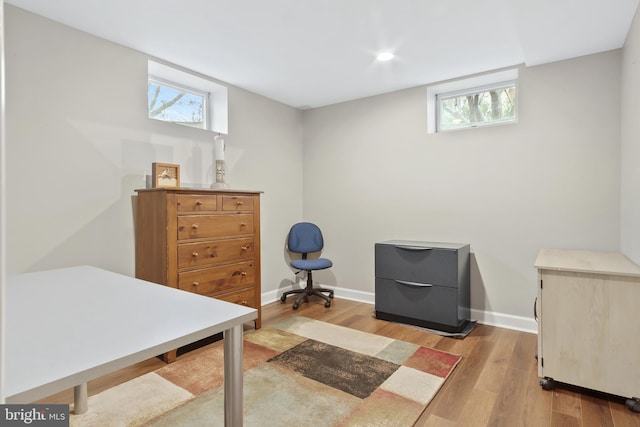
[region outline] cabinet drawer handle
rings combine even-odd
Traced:
[[[192,230],[193,228],[194,230],[199,228],[198,224],[193,224],[192,226]]]
[[[248,306],[248,302],[247,300],[243,300],[239,302],[241,303],[239,304],[246,306]]]
[[[430,284],[429,284],[414,282],[407,281],[395,280],[396,283],[409,286],[420,287],[431,287],[434,285]]]
[[[194,251],[192,254],[192,257],[198,257],[199,255],[199,253]]]
[[[243,251],[245,251],[249,249],[251,247],[248,245],[244,245],[246,246],[242,246],[241,249]]]
[[[247,272],[245,271],[243,271],[239,274],[241,274],[241,276],[247,276]]]
[[[426,247],[415,246],[401,245],[395,245],[396,248],[412,251],[426,251],[431,250],[434,248]]]
[[[244,204],[243,203],[242,201],[236,201],[236,206],[240,206]]]
[[[241,222],[240,225],[240,227],[246,227],[247,225],[247,223],[245,222]]]
[[[196,281],[195,280],[192,284],[193,287],[197,287],[199,284],[200,283]]]
[[[196,203],[196,205],[202,205],[203,204],[201,200],[197,200]]]

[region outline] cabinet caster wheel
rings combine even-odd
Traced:
[[[545,390],[551,390],[555,388],[554,380],[550,378],[544,378],[540,380],[540,386]]]
[[[332,305],[331,304],[330,302],[326,302],[325,305],[326,308],[328,308]]]
[[[293,310],[297,310],[299,307],[299,305],[298,304],[294,304],[293,306]]]
[[[625,404],[631,411],[636,413],[640,413],[640,399],[636,398],[632,398],[626,400]]]

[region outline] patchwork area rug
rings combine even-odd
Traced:
[[[244,333],[244,426],[412,426],[460,360],[460,356],[303,317],[292,317],[259,330]],[[159,369],[89,398],[89,411],[82,415],[71,414],[71,426],[148,426],[159,427],[192,426],[224,426],[223,363],[223,345],[219,342],[192,358],[186,357]]]

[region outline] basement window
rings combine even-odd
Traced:
[[[465,79],[429,87],[427,91],[428,113],[428,131],[431,133],[517,122],[517,70],[509,70],[502,72],[489,74],[469,79]]]
[[[516,121],[516,84],[512,81],[493,86],[473,89],[461,92],[437,94],[436,98],[437,102],[437,131],[443,131],[511,122]]]
[[[184,86],[174,82],[170,82],[154,76],[149,76],[148,83],[148,114],[149,118],[180,124],[202,129],[209,129],[208,119],[209,99],[210,94],[206,92]]]
[[[153,61],[148,60],[147,114],[149,118],[212,131],[217,133],[228,134],[228,88],[212,80]]]

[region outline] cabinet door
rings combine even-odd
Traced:
[[[540,353],[542,357],[542,375],[563,382],[618,395],[630,397],[640,395],[640,365],[636,362],[640,349],[639,338],[640,318],[635,314],[640,300],[640,285],[635,278],[560,271],[542,271],[541,276],[542,281],[540,312],[541,322]]]

